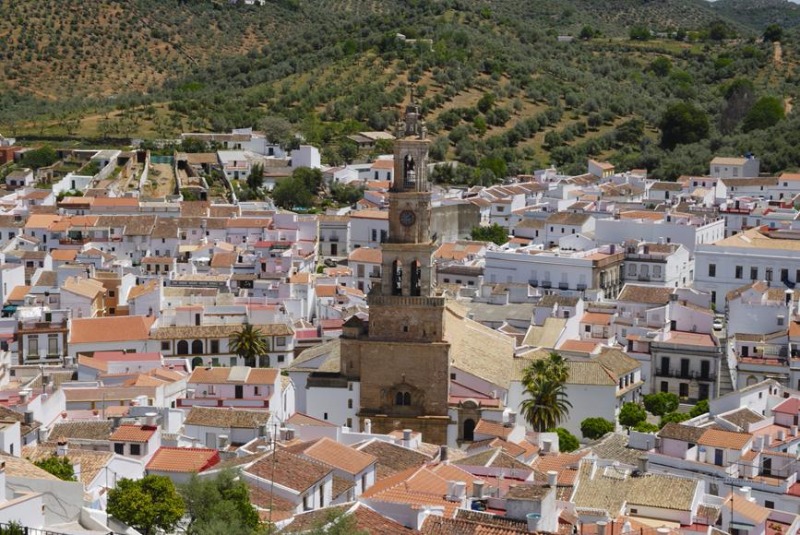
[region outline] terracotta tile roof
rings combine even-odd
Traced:
[[[11,291],[7,297],[7,302],[24,301],[25,296],[26,296],[32,287],[25,285],[18,285]]]
[[[504,426],[503,422],[498,422],[482,419],[480,419],[474,430],[475,434],[488,435],[507,439],[510,434],[513,430],[513,427],[509,426]]]
[[[197,473],[210,469],[220,462],[219,452],[215,449],[199,448],[186,448],[160,447],[145,468],[149,471],[187,473]]]
[[[729,512],[732,506],[734,512],[739,514],[751,520],[757,526],[767,521],[772,511],[752,501],[745,500],[737,496],[733,496],[729,495],[722,506]]]
[[[160,282],[157,278],[149,281],[142,285],[137,285],[130,289],[127,299],[129,300],[134,299],[158,289],[160,286]]]
[[[359,446],[358,449],[377,458],[377,479],[379,480],[393,475],[408,469],[421,466],[426,463],[431,461],[431,457],[422,453],[394,444],[375,439]]]
[[[625,284],[624,288],[617,298],[618,301],[623,301],[655,305],[666,305],[669,301],[673,289],[666,287],[642,286],[631,284]]]
[[[114,454],[110,452],[98,451],[75,448],[69,448],[66,457],[74,464],[80,464],[80,481],[85,485],[90,485],[97,476],[109,463],[114,458]],[[22,456],[34,463],[56,455],[57,445],[55,442],[47,442],[41,444],[23,447]]]
[[[334,475],[332,477],[332,495],[335,500],[340,497],[350,490],[355,488],[355,481]]]
[[[67,262],[74,261],[79,251],[76,249],[55,249],[50,252],[51,258],[55,261],[63,261]]]
[[[88,318],[78,318],[71,320],[71,326],[69,338],[69,344],[116,342],[129,342],[137,340],[148,340],[150,328],[155,321],[155,317],[137,316],[110,316],[112,317]]]
[[[106,290],[102,283],[99,282],[92,279],[85,279],[77,277],[68,277],[62,286],[62,289],[74,294],[91,299],[95,299],[100,295],[105,294]]]
[[[525,471],[532,472],[533,470],[530,466],[517,460],[512,456],[506,453],[500,448],[493,448],[488,450],[453,462],[458,466],[473,467],[486,467]]]
[[[122,425],[110,435],[109,440],[113,441],[145,443],[149,441],[153,434],[157,432],[157,428],[155,427],[142,425]]]
[[[102,420],[100,421],[73,421],[54,424],[48,438],[49,441],[56,441],[60,439],[108,440],[112,431],[113,423],[109,420]]]
[[[800,397],[790,397],[773,408],[772,411],[778,413],[794,415],[800,412]]]
[[[749,433],[739,433],[715,429],[707,429],[698,440],[697,443],[704,446],[742,450],[752,439],[753,435]]]
[[[265,410],[249,410],[229,408],[222,408],[200,407],[196,406],[191,408],[184,422],[184,425],[192,425],[223,428],[232,428],[255,429],[269,421],[270,416],[270,412]]]
[[[750,424],[760,422],[766,419],[765,417],[758,413],[747,407],[741,407],[743,408],[720,415],[721,418],[729,422],[746,431]]]
[[[697,443],[706,431],[705,429],[673,422],[669,422],[658,433],[658,437],[678,440],[691,443]]]
[[[295,412],[290,418],[286,420],[286,423],[295,426],[313,426],[332,427],[336,427],[336,425],[330,422],[311,417],[303,413]]]
[[[236,366],[232,367],[198,367],[194,369],[187,383],[200,384],[227,384],[272,385],[275,383],[278,376],[278,370],[271,368],[254,368],[242,366]]]
[[[280,533],[306,533],[321,529],[333,519],[339,515],[345,514],[353,505],[352,503],[345,504],[318,509],[296,515],[289,525],[282,529]]]
[[[151,337],[157,340],[207,338],[222,338],[229,337],[241,330],[242,325],[230,324],[226,325],[177,326],[162,327],[157,328]],[[255,325],[253,327],[261,332],[262,336],[291,336],[294,332],[290,326],[282,323],[277,324]]]
[[[0,461],[5,462],[5,473],[7,477],[15,477],[37,479],[51,481],[61,481],[58,477],[38,467],[31,461],[21,457],[15,457],[0,451]]]
[[[360,247],[351,252],[348,258],[349,262],[357,262],[379,264],[382,262],[382,251],[379,249],[375,249],[367,247]]]
[[[4,406],[0,406],[0,423],[8,423],[19,422],[21,433],[24,436],[39,428],[42,424],[34,419],[32,424],[25,424],[24,414],[21,413]]]
[[[366,210],[355,211],[351,216],[351,218],[358,219],[369,219],[388,220],[389,213],[386,211],[382,211],[374,209],[364,209]]]
[[[569,371],[568,384],[581,385],[604,386],[615,386],[618,380],[612,376],[611,372],[607,369],[599,362],[593,359],[577,359],[575,360],[568,360],[566,363]]]
[[[303,450],[303,454],[314,459],[344,471],[354,476],[359,474],[377,461],[376,457],[367,453],[360,451],[337,442],[327,437],[323,437],[315,442],[311,445]]]
[[[431,515],[426,518],[423,524],[420,531],[423,535],[514,535],[528,533],[527,529],[512,527],[508,527],[497,525],[487,525],[483,522],[456,518],[447,518],[439,516]]]
[[[322,463],[300,457],[282,449],[278,450],[268,455],[246,469],[246,472],[268,481],[274,481],[275,483],[302,493],[332,473],[333,469]]]
[[[269,492],[269,488],[264,488],[255,483],[245,480],[249,488],[251,503],[259,509],[261,519],[265,522],[269,519],[273,522],[283,521],[292,517],[299,506],[284,498]]]
[[[583,213],[565,212],[557,212],[548,217],[546,221],[547,224],[570,225],[575,226],[582,225],[587,221],[592,218],[592,215]]]
[[[583,323],[595,325],[610,325],[613,314],[598,313],[592,312],[586,312],[581,319],[580,323]]]

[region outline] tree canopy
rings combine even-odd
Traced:
[[[610,432],[614,431],[614,423],[601,417],[592,417],[584,419],[581,423],[581,432],[584,438],[592,440],[600,438]]]
[[[785,112],[783,102],[780,98],[772,96],[763,96],[753,106],[744,118],[741,129],[745,132],[749,132],[753,130],[768,128],[776,124],[784,118]]]
[[[567,453],[577,450],[580,446],[580,443],[577,437],[576,437],[566,429],[562,427],[555,429],[559,439],[559,451]]]
[[[542,432],[556,427],[566,419],[572,406],[566,395],[565,384],[569,374],[569,370],[563,357],[556,353],[551,353],[548,358],[533,361],[525,370],[522,383],[524,387],[524,399],[521,404],[522,414],[530,426],[537,432]]]
[[[117,481],[116,487],[110,490],[108,496],[107,511],[114,517],[136,529],[145,535],[153,535],[159,530],[170,532],[175,528],[185,512],[184,501],[178,493],[173,483],[167,476],[148,475],[138,481],[125,478]]]
[[[648,412],[657,416],[661,416],[674,411],[678,408],[679,403],[679,399],[676,394],[667,392],[657,392],[659,393],[648,394],[643,397],[643,403]]]
[[[474,227],[471,231],[471,239],[477,241],[489,241],[499,245],[505,244],[509,239],[508,231],[496,223],[489,226],[480,226]]]
[[[76,481],[73,464],[67,456],[52,456],[34,463],[37,467],[41,468],[62,480],[69,481]]]
[[[645,421],[647,417],[645,409],[637,403],[633,402],[627,402],[623,404],[618,417],[620,424],[627,427],[634,427]]]
[[[22,157],[21,164],[26,167],[30,167],[36,169],[43,167],[48,167],[58,161],[58,157],[56,152],[51,146],[45,146],[40,148],[26,151]]]
[[[677,145],[694,143],[707,137],[709,133],[709,122],[706,113],[689,102],[679,102],[668,107],[662,116],[659,126],[662,132],[661,145],[667,149],[674,149]]]
[[[179,491],[184,501],[189,522],[186,531],[187,535],[215,535],[221,533],[229,535],[253,535],[259,527],[259,518],[258,513],[251,503],[248,486],[242,481],[235,479],[235,475],[229,471],[224,471],[212,479],[193,476],[189,482],[179,487]]]
[[[247,323],[238,331],[233,334],[230,341],[230,349],[244,360],[246,366],[254,367],[258,365],[258,357],[267,354],[269,350],[269,345],[267,340],[260,329],[255,328],[252,324]]]

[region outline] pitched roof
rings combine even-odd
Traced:
[[[735,449],[742,449],[752,440],[753,435],[749,433],[740,433],[716,429],[707,429],[697,442],[700,445],[713,447]]]
[[[671,422],[665,425],[658,433],[658,437],[678,440],[690,443],[697,443],[698,441],[706,431],[705,429],[679,423]]]
[[[253,368],[245,366],[234,366],[229,368],[225,367],[198,367],[194,369],[187,383],[204,384],[229,384],[268,385],[274,384],[278,376],[278,370],[271,368]]]
[[[92,279],[85,279],[78,277],[68,277],[62,286],[63,290],[91,299],[95,299],[99,295],[106,293],[106,290],[102,283],[99,282]]]
[[[109,420],[90,421],[73,421],[54,424],[52,429],[47,440],[54,441],[61,439],[107,440],[112,432],[113,423]]]
[[[375,249],[367,247],[360,247],[351,252],[348,258],[349,262],[358,262],[380,264],[382,261],[382,251],[379,249]]]
[[[303,454],[324,463],[344,471],[355,476],[377,461],[376,457],[367,453],[360,451],[337,442],[327,437],[324,437],[314,442],[310,447],[304,449]]]
[[[155,453],[145,468],[149,471],[185,473],[197,473],[207,470],[220,462],[219,452],[215,449],[199,448],[185,448],[165,447],[161,446]]]
[[[149,329],[155,321],[155,317],[139,316],[109,316],[111,317],[87,318],[78,318],[71,320],[71,327],[69,337],[69,344],[116,342],[128,342],[136,340],[149,340]]]
[[[477,521],[473,520],[458,518],[447,518],[435,515],[429,515],[425,520],[420,531],[423,535],[517,535],[529,532],[521,526],[517,527],[498,525],[488,525],[482,520]]]
[[[578,359],[574,360],[567,360],[566,364],[569,371],[569,376],[567,380],[567,384],[582,385],[605,386],[614,386],[617,384],[616,380],[602,364],[594,359],[590,360],[586,359]]]
[[[381,479],[403,471],[413,467],[419,467],[426,463],[432,461],[430,457],[423,453],[409,449],[399,445],[375,439],[359,446],[358,449],[377,458],[377,479]]]
[[[514,429],[512,426],[506,426],[501,422],[492,421],[490,420],[480,419],[475,427],[474,431],[476,434],[489,435],[506,439]]]
[[[76,448],[69,448],[66,457],[74,464],[80,464],[80,481],[85,485],[90,485],[97,476],[109,463],[114,457],[113,453],[105,451],[99,451]],[[56,455],[57,448],[57,444],[53,442],[47,442],[45,443],[23,447],[22,456],[33,462],[40,461]]]
[[[249,410],[229,408],[218,408],[194,406],[190,410],[184,422],[185,425],[193,425],[211,427],[255,429],[269,421],[270,415],[270,411],[260,410]]]
[[[334,470],[329,466],[314,460],[307,459],[291,453],[284,449],[280,448],[248,467],[245,471],[262,479],[267,480],[302,493],[327,476]]]
[[[110,435],[109,440],[114,441],[143,443],[148,442],[151,437],[157,431],[157,427],[142,425],[122,425]]]
[[[666,287],[644,286],[630,284],[625,284],[624,288],[617,298],[618,301],[625,301],[645,304],[660,305],[666,305],[669,301],[673,289]]]

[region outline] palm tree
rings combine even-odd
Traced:
[[[525,371],[523,381],[525,398],[521,405],[522,414],[531,427],[539,433],[556,427],[568,417],[569,409],[573,407],[567,398],[565,390],[565,384],[569,375],[569,370],[563,357],[556,353],[551,353],[548,358],[532,362]]]
[[[245,360],[245,365],[255,367],[257,363],[257,357],[266,354],[269,350],[269,346],[267,340],[259,329],[255,329],[251,324],[245,324],[239,331],[234,333],[230,342],[230,349]]]

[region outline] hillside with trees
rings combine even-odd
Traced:
[[[427,120],[434,160],[457,160],[460,166],[437,168],[435,178],[441,182],[485,184],[550,164],[568,172],[584,172],[587,157],[609,160],[621,169],[646,168],[657,178],[672,179],[683,173],[703,173],[712,154],[757,154],[768,173],[799,167],[800,122],[790,111],[798,89],[795,30],[780,33],[780,46],[761,38],[766,28],[730,17],[703,0],[566,0],[558,3],[541,0],[385,0],[275,0],[262,7],[200,0],[105,0],[75,4],[75,10],[47,8],[52,1],[19,0],[0,27],[0,55],[6,68],[0,78],[0,132],[44,140],[92,139],[96,144],[133,137],[169,138],[182,131],[217,131],[246,126],[301,133],[307,142],[322,146],[325,161],[337,164],[372,155],[355,153],[346,136],[360,130],[391,130],[413,88]]]

